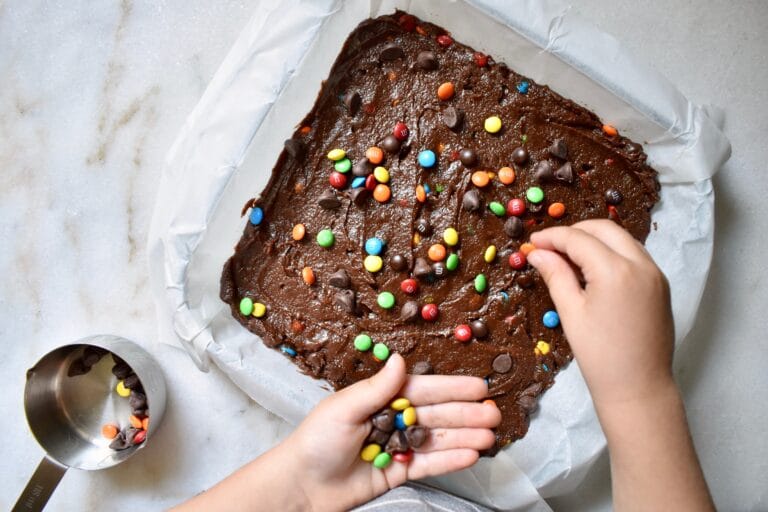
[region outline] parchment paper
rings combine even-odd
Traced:
[[[267,348],[234,320],[218,297],[220,271],[242,232],[240,210],[245,201],[263,190],[282,144],[309,109],[347,35],[361,20],[400,8],[447,28],[457,39],[506,62],[517,71],[590,108],[624,134],[644,144],[651,165],[660,171],[661,200],[653,212],[654,227],[646,246],[670,279],[678,342],[689,332],[701,297],[711,258],[713,226],[713,193],[710,179],[730,155],[730,145],[718,127],[716,112],[693,105],[651,67],[633,58],[614,38],[595,29],[561,3],[533,1],[453,0],[395,1],[287,0],[269,8],[264,1],[243,31],[181,131],[167,158],[149,236],[151,281],[157,305],[161,341],[182,344],[202,371],[213,361],[254,400],[292,423],[298,422],[329,390],[329,386],[299,373],[289,359]],[[467,471],[430,480],[434,484],[498,509],[549,510],[543,498],[564,494],[576,487],[606,444],[576,362],[556,377],[556,384],[545,394],[525,438]]]

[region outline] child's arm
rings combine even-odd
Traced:
[[[359,382],[323,400],[285,441],[228,477],[216,486],[175,509],[188,512],[218,510],[238,511],[311,510],[315,511],[346,510],[370,500],[410,479],[417,479],[458,470],[471,466],[478,458],[478,452],[491,447],[496,439],[491,429],[499,424],[502,415],[494,405],[476,402],[487,395],[487,386],[481,378],[461,376],[406,376],[404,359],[394,353],[381,371],[371,378]],[[369,417],[397,396],[407,397],[417,409],[417,423],[430,428],[430,433],[409,464],[394,462],[383,471],[360,459],[360,451],[370,430]]]
[[[543,276],[562,321],[563,328],[592,395],[599,418],[607,439],[610,458],[614,505],[616,510],[715,510],[688,431],[683,404],[671,372],[674,332],[667,281],[640,243],[610,220],[581,222],[571,227],[556,227],[536,233],[531,237],[536,248],[527,259]],[[580,276],[572,265],[580,269]]]

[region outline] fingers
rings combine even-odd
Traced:
[[[485,428],[434,428],[429,430],[429,434],[424,444],[415,451],[420,452],[427,452],[461,448],[469,448],[475,450],[483,450],[491,448],[495,442],[495,435],[492,430]]]
[[[565,255],[580,268],[587,283],[594,281],[606,264],[617,257],[617,253],[612,250],[602,242],[582,229],[563,226],[550,228],[531,234],[531,242],[538,248],[556,251]],[[529,256],[533,256],[535,249]]]
[[[428,405],[451,401],[476,401],[487,397],[487,385],[482,378],[465,376],[430,375],[428,376],[410,376],[401,394],[408,399],[414,406]]]
[[[501,413],[495,405],[467,402],[447,402],[441,404],[416,407],[418,423],[431,428],[495,428],[501,421]]]
[[[562,312],[578,304],[583,295],[583,291],[576,274],[570,264],[559,254],[550,250],[537,248],[528,255],[528,260],[540,273],[548,288],[553,301],[558,310]]]
[[[405,382],[406,378],[405,363],[401,355],[395,353],[391,355],[383,368],[373,377],[360,381],[334,394],[330,399],[334,407],[339,407],[339,413],[343,418],[351,423],[355,423],[363,421],[386,405],[398,392]]]
[[[637,261],[641,260],[646,261],[649,259],[649,255],[641,243],[634,238],[630,233],[611,220],[603,219],[594,219],[596,220],[583,221],[575,224],[571,227],[587,232],[602,242],[607,246],[624,257]]]
[[[411,461],[407,464],[395,462],[385,470],[386,478],[389,487],[394,487],[403,483],[408,480],[413,480],[440,475],[464,469],[473,465],[479,459],[479,453],[475,450],[467,448],[453,449],[423,453],[416,453]]]

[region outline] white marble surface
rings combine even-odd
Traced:
[[[0,509],[11,507],[43,452],[27,432],[22,403],[25,370],[52,347],[98,331],[120,334],[150,346],[161,362],[168,378],[170,402],[163,427],[144,451],[119,467],[96,473],[70,471],[51,500],[48,510],[162,508],[196,494],[285,435],[289,428],[249,400],[217,372],[200,374],[180,349],[155,343],[155,318],[147,281],[146,235],[162,158],[258,0],[135,2],[31,2],[12,0],[0,3],[0,303],[0,341],[5,349],[5,386],[0,403],[6,427],[0,450]],[[765,167],[768,151],[762,140],[768,129],[768,65],[767,4],[763,2],[643,2],[586,0],[578,3],[580,10],[667,74],[693,101],[722,105],[735,155],[716,178],[717,230],[713,266],[698,321],[678,360],[679,375],[686,399],[693,435],[717,504],[723,510],[768,510],[768,443],[747,441],[768,424],[768,404],[749,389],[768,390],[767,342],[760,309],[768,303],[763,257],[768,249],[762,220],[768,215]],[[552,504],[557,511],[606,509],[610,500],[607,464],[604,457],[577,493]]]

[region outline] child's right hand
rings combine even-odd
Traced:
[[[531,241],[537,248],[528,255],[528,261],[539,271],[547,285],[562,321],[562,325],[598,409],[609,404],[635,402],[645,402],[674,385],[671,369],[671,362],[674,343],[674,331],[667,280],[642,245],[627,232],[610,220],[591,220],[578,223],[570,227],[555,227],[532,234]],[[580,277],[572,264],[582,272]]]

